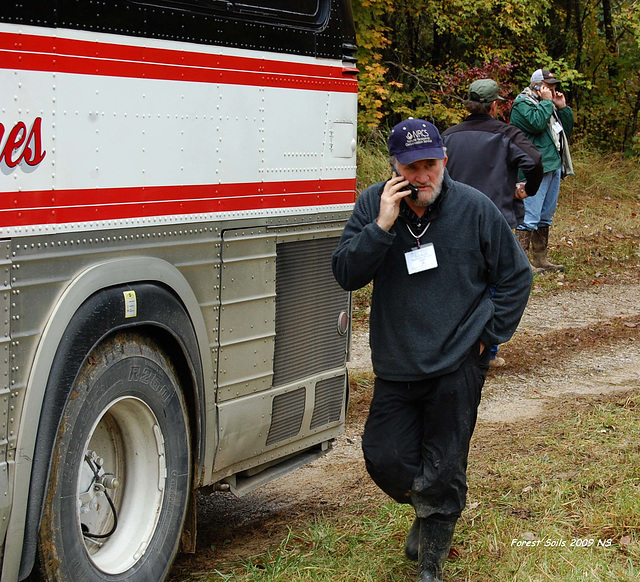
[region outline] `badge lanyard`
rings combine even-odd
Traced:
[[[417,247],[405,253],[405,259],[409,275],[416,273],[435,268],[438,266],[434,246],[432,242],[422,246],[420,242],[421,237],[425,234],[431,223],[430,221],[421,233],[417,237],[406,222],[405,224],[411,235],[416,239]]]
[[[415,235],[410,227],[406,222],[405,225],[412,236],[416,239],[417,247],[419,250],[421,247],[420,239],[426,232],[430,226],[431,222],[429,222],[421,233],[417,236]]]

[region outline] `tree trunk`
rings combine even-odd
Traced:
[[[610,0],[602,0],[603,20],[606,45],[610,58],[608,65],[608,71],[610,79],[614,79],[618,76],[617,55],[616,46],[613,29],[611,8],[611,4]]]

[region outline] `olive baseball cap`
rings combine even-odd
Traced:
[[[394,156],[400,163],[405,165],[423,159],[444,159],[445,155],[441,136],[437,128],[429,122],[421,119],[409,118],[393,127],[388,139],[388,149],[390,156]]]
[[[469,100],[481,103],[490,103],[498,99],[503,100],[503,98],[499,96],[499,86],[493,79],[480,79],[475,81],[469,86],[468,97]]]

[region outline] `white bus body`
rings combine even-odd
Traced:
[[[347,363],[350,299],[332,280],[330,258],[355,200],[356,92],[353,24],[348,0],[124,1],[59,0],[51,2],[27,1],[0,7],[0,243],[3,253],[0,411],[0,498],[1,582],[13,582],[34,574],[48,580],[125,580],[143,582],[165,579],[181,541],[183,550],[195,549],[194,491],[228,489],[240,495],[325,453],[344,428],[348,391]]]

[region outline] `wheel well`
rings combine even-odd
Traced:
[[[57,349],[48,380],[43,401],[32,467],[19,578],[23,580],[31,573],[35,560],[43,501],[49,477],[50,462],[60,419],[75,380],[85,360],[97,345],[116,334],[126,330],[147,335],[156,341],[172,361],[184,390],[191,429],[191,442],[196,471],[201,457],[198,435],[203,426],[204,408],[202,400],[203,374],[196,335],[186,310],[178,298],[166,287],[153,281],[127,285],[120,285],[97,291],[81,305],[68,324]],[[137,302],[137,316],[126,317],[123,292],[135,291]]]

